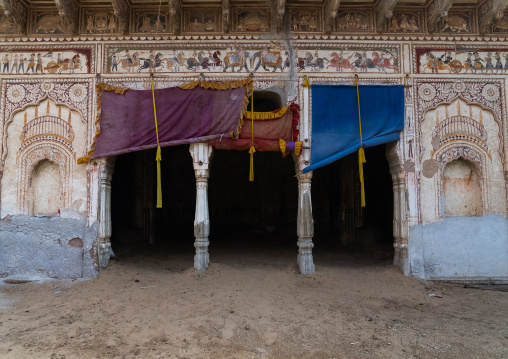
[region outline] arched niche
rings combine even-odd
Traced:
[[[474,163],[461,157],[447,163],[444,168],[443,173],[443,202],[444,216],[448,217],[453,216],[480,216],[483,214],[482,191],[480,183],[480,175],[479,171]]]
[[[43,159],[36,164],[33,168],[30,179],[30,188],[29,192],[30,202],[30,215],[34,216],[38,216],[42,215],[47,216],[56,216],[62,205],[62,182],[60,168],[58,164],[47,159]]]

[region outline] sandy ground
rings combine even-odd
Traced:
[[[458,284],[420,283],[417,279],[404,277],[396,266],[390,265],[391,255],[385,248],[366,248],[315,247],[316,275],[299,276],[296,265],[296,248],[294,242],[275,245],[244,247],[237,245],[210,246],[211,264],[206,274],[200,277],[192,268],[192,251],[163,248],[119,250],[115,261],[95,279],[87,281],[59,281],[0,286],[0,358],[188,358],[508,358],[508,293],[465,288]],[[443,298],[429,298],[428,293],[442,294]]]

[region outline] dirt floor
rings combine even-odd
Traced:
[[[413,278],[404,277],[398,268],[390,264],[392,256],[388,247],[368,247],[348,248],[315,245],[316,275],[302,276],[297,273],[295,242],[246,247],[241,244],[214,246],[212,241],[210,267],[205,275],[200,276],[193,269],[193,248],[185,250],[153,247],[148,250],[139,248],[117,248],[117,258],[97,278],[87,281],[58,281],[0,286],[0,358],[188,358],[458,358],[508,358],[508,293],[466,288],[459,284],[422,283]],[[442,298],[428,297],[429,293],[440,294]]]

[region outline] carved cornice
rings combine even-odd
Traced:
[[[27,22],[27,9],[25,5],[21,1],[17,0],[0,0],[0,8],[4,10],[4,15],[11,20],[14,25],[16,33],[22,34],[26,34]]]
[[[117,17],[118,21],[118,26],[121,33],[126,34],[127,34],[128,30],[129,15],[130,9],[129,5],[127,0],[111,0],[112,5],[114,10],[114,15]]]
[[[479,9],[479,30],[481,34],[486,34],[491,32],[491,25],[496,22],[502,19],[504,15],[504,13],[508,8],[508,1],[504,0],[487,0]]]
[[[168,0],[169,4],[169,10],[171,26],[171,32],[175,34],[180,34],[181,30],[181,24],[180,20],[181,16],[181,0]]]
[[[79,12],[79,4],[74,0],[54,0],[56,5],[58,9],[59,16],[62,18],[66,32],[73,34],[78,34]]]
[[[391,19],[393,15],[393,11],[397,3],[397,0],[380,0],[376,6],[376,30],[383,33],[385,25],[387,19]]]
[[[434,0],[430,5],[428,11],[428,22],[427,26],[429,33],[433,33],[438,31],[440,20],[443,18],[447,18],[448,12],[450,8],[454,2],[454,0]]]
[[[340,0],[326,0],[325,5],[325,14],[324,18],[325,26],[325,31],[328,35],[329,34],[333,31],[334,23],[335,20],[337,16],[338,9],[340,4]]]

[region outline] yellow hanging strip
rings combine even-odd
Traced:
[[[254,172],[253,159],[253,155],[256,151],[254,145],[254,123],[253,98],[254,86],[254,82],[252,82],[251,97],[251,131],[252,135],[251,142],[251,146],[249,150],[250,158],[250,170],[249,181],[254,181]]]
[[[365,152],[364,154],[363,144],[362,133],[361,118],[360,107],[359,86],[358,75],[355,75],[356,82],[357,96],[358,103],[359,121],[360,144],[359,152],[358,153],[359,173],[361,188],[361,207],[365,207],[365,199],[364,180],[363,167],[363,163],[366,163]]]
[[[151,84],[154,112],[155,125],[157,144],[156,160],[157,164],[157,201],[156,208],[162,208],[162,200],[161,179],[161,170],[160,166],[161,156],[161,149],[159,143],[158,128],[156,110],[155,98],[154,94],[154,90],[153,73],[149,76],[151,77]]]

